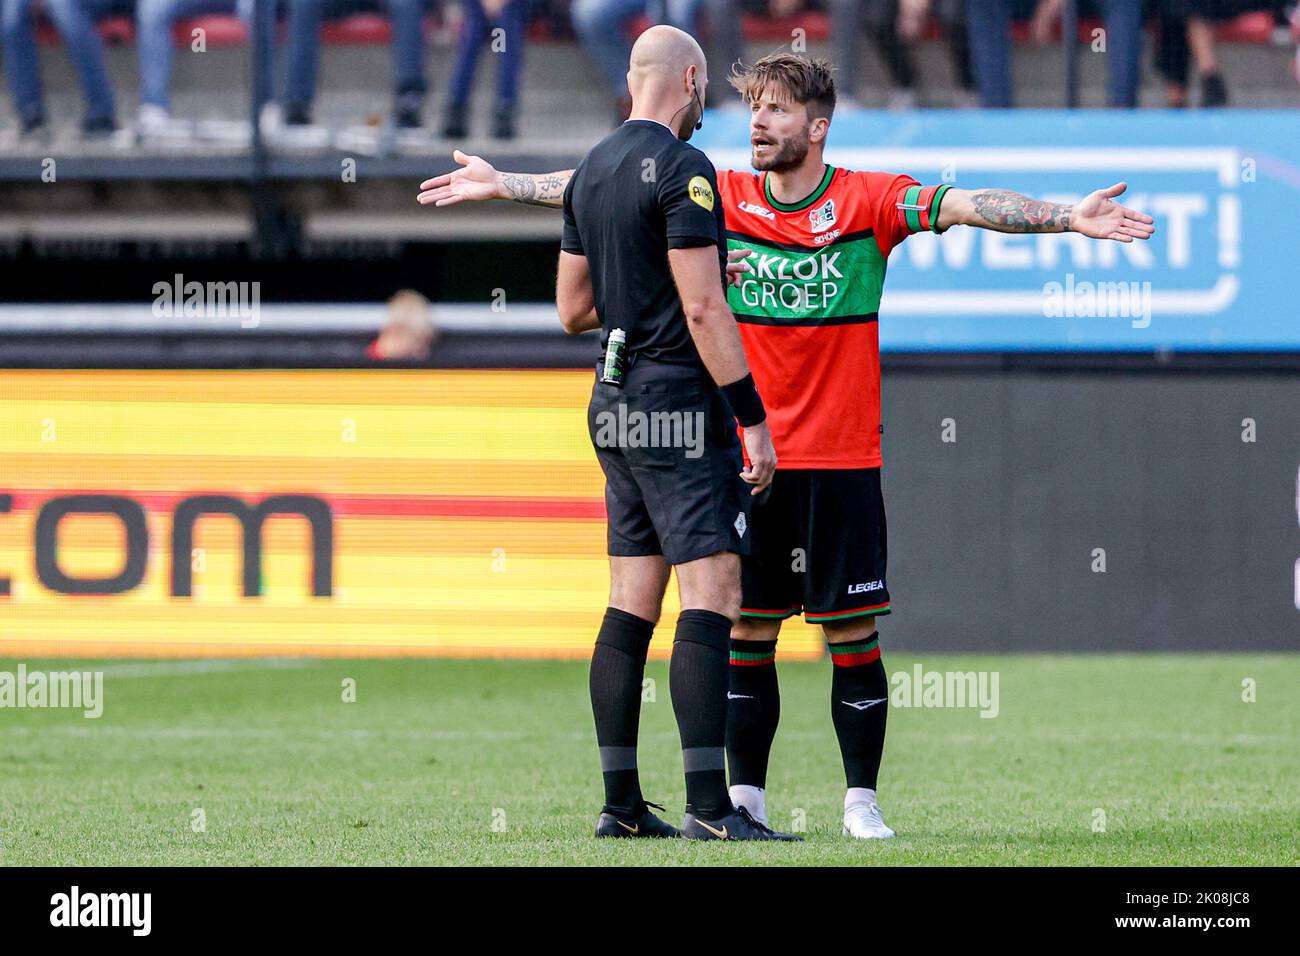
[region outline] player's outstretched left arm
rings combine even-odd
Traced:
[[[1042,233],[1075,232],[1094,238],[1129,242],[1148,239],[1155,231],[1153,217],[1121,205],[1113,200],[1125,192],[1127,185],[1121,182],[1105,189],[1097,190],[1076,204],[1059,204],[1036,199],[1003,189],[982,189],[973,191],[950,189],[942,196],[937,223],[940,232],[952,225],[962,224],[1009,233]]]

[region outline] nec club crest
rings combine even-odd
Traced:
[[[809,211],[810,228],[813,233],[819,233],[831,227],[836,221],[833,199],[827,199],[825,203]]]

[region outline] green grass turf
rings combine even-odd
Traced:
[[[892,709],[880,794],[886,819],[900,834],[892,841],[855,842],[839,835],[843,779],[829,716],[829,663],[781,664],[783,714],[772,763],[768,802],[774,823],[789,825],[796,809],[806,817],[806,842],[799,845],[703,844],[684,841],[595,841],[590,834],[601,799],[584,663],[461,660],[218,662],[227,671],[184,673],[194,663],[26,661],[28,669],[104,669],[106,710],[98,721],[70,711],[0,709],[0,862],[7,864],[819,864],[1295,864],[1300,861],[1300,656],[1192,656],[1108,656],[924,657],[926,669],[995,670],[1000,674],[1000,714],[987,720],[973,710]],[[644,790],[679,818],[684,797],[665,664],[655,663],[657,701],[643,706],[641,755]],[[898,653],[885,659],[890,673],[911,669],[916,659]],[[357,680],[357,703],[341,701],[343,678]],[[1242,702],[1244,678],[1256,680],[1258,701]],[[205,811],[206,833],[191,828],[194,809]],[[1093,832],[1095,808],[1105,812],[1105,832]]]

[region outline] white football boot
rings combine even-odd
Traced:
[[[729,789],[729,793],[732,804],[737,808],[745,808],[754,819],[765,826],[769,826],[765,805],[765,789],[749,785],[732,785]]]
[[[892,838],[897,834],[884,823],[877,803],[875,790],[865,788],[851,788],[847,791],[844,803],[843,834],[860,839],[879,839]]]

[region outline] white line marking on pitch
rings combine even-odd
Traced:
[[[98,668],[106,677],[118,679],[165,677],[201,674],[224,673],[252,670],[293,669],[316,666],[320,660],[313,658],[265,658],[261,659],[211,659],[141,662],[109,665]]]

